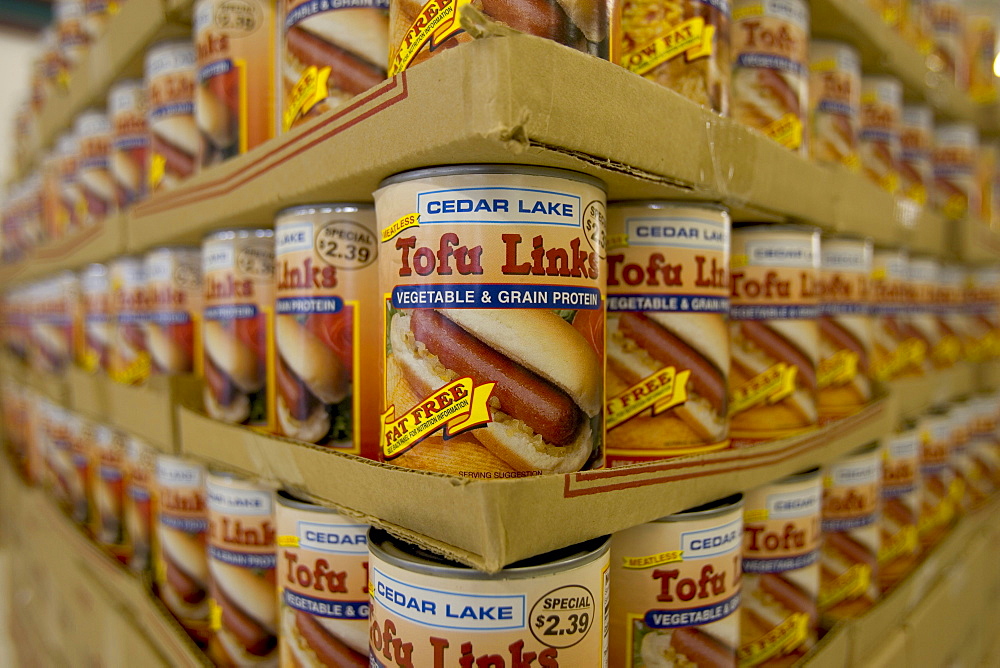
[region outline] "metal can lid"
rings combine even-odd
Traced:
[[[702,208],[729,214],[729,207],[722,203],[705,200],[615,200],[607,202],[609,207],[639,207],[653,209],[694,208]]]
[[[813,467],[790,475],[773,482],[777,484],[799,482],[816,479],[818,480],[820,476],[821,467]]]
[[[279,224],[281,218],[288,216],[331,213],[353,213],[361,211],[371,211],[374,207],[373,203],[346,202],[331,202],[329,203],[310,203],[297,205],[285,208],[279,211],[275,214],[276,224]]]
[[[606,184],[598,178],[579,172],[557,168],[530,165],[508,164],[457,164],[421,168],[398,173],[383,180],[379,185],[380,189],[387,186],[408,181],[431,177],[444,176],[455,176],[471,174],[481,174],[485,175],[494,174],[515,174],[537,176],[545,176],[573,180],[593,186],[606,192]]]
[[[313,512],[340,516],[343,514],[335,509],[306,501],[295,496],[290,492],[284,489],[280,489],[277,493],[276,497],[279,504],[283,506]],[[359,521],[358,524],[364,524]]]
[[[273,238],[274,234],[273,229],[267,228],[256,228],[248,227],[246,228],[228,228],[210,232],[203,237],[203,242],[222,240],[229,240],[253,238]]]
[[[610,546],[610,536],[601,537],[517,562],[494,574],[479,571],[393,537],[388,532],[373,527],[368,532],[368,546],[372,554],[382,560],[405,570],[433,576],[455,579],[492,581],[534,578],[583,566],[596,560],[606,553]]]
[[[730,496],[726,497],[663,517],[654,521],[659,522],[681,522],[696,519],[700,519],[718,516],[743,507],[743,496],[740,492]]]
[[[822,229],[816,226],[797,223],[784,223],[752,222],[738,221],[733,223],[733,231],[743,233],[780,232],[799,232],[813,234],[820,232]]]

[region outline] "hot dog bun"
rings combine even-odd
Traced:
[[[552,311],[529,309],[489,310],[481,309],[441,309],[437,312],[489,347],[564,391],[587,417],[571,443],[561,446],[551,445],[524,423],[494,408],[492,422],[474,431],[474,437],[495,455],[516,470],[537,470],[562,473],[580,470],[590,457],[592,448],[592,432],[589,419],[602,411],[602,372],[599,359],[579,332]],[[418,396],[425,397],[455,378],[455,373],[443,367],[438,358],[422,346],[418,347],[407,313],[397,313],[393,318],[390,333],[393,358]],[[411,406],[396,406],[397,414]]]
[[[231,601],[236,604],[263,628],[273,634],[276,634],[277,604],[274,583],[255,575],[253,570],[227,564],[215,559],[209,559],[208,568],[214,586],[222,590]]]
[[[127,153],[120,151],[113,151],[110,160],[111,171],[117,181],[124,187],[132,191],[139,191],[142,187],[142,169]]]
[[[347,370],[337,355],[314,334],[299,323],[293,315],[278,315],[275,319],[275,342],[277,349],[288,369],[294,373],[296,377],[306,384],[310,391],[325,404],[338,404],[349,394],[351,380]]]
[[[114,184],[110,175],[107,171],[101,170],[86,170],[80,176],[80,180],[84,188],[91,192],[104,202],[113,202],[115,198]]]
[[[186,372],[191,369],[191,355],[185,347],[177,344],[167,331],[162,327],[156,324],[150,324],[146,330],[146,341],[147,347],[156,367],[169,374]]]
[[[588,41],[595,43],[599,43],[607,39],[608,35],[610,13],[605,2],[601,0],[556,0],[577,27],[583,32]]]
[[[387,16],[367,8],[359,9],[343,9],[315,14],[298,24],[298,27],[320,38],[327,43],[349,52],[384,69],[388,51],[388,21]]]
[[[319,648],[313,647],[301,631],[296,620],[297,612],[290,607],[284,607],[282,611],[281,627],[282,661],[283,665],[310,667],[315,666],[335,666],[347,668],[354,666],[368,666],[368,635],[362,626],[361,633],[351,624],[316,616],[312,618],[329,636],[328,645],[339,646],[340,653],[333,655],[327,655]]]
[[[203,343],[205,353],[220,371],[226,374],[233,383],[245,394],[252,394],[262,389],[265,380],[259,372],[258,360],[254,352],[237,337],[216,321],[205,321],[203,328]]]
[[[198,155],[200,143],[200,136],[193,116],[185,115],[177,115],[159,120],[151,130],[159,139],[192,157]]]
[[[796,377],[796,390],[781,402],[808,424],[816,423],[818,416],[814,394],[815,371],[818,355],[818,337],[814,323],[791,320],[781,321],[770,320],[765,323],[757,323],[762,328],[775,334],[799,354],[805,357],[810,364],[810,369],[804,370],[800,367]],[[791,362],[792,360],[774,357],[746,335],[740,322],[730,322],[734,332],[731,352],[733,364],[733,378],[734,388],[741,381],[737,372],[742,372],[745,381],[759,375],[779,362]],[[759,428],[772,427],[783,428],[774,424],[761,424]],[[811,380],[804,378],[811,373]]]
[[[209,90],[206,85],[196,86],[195,99],[195,120],[197,126],[212,144],[217,147],[227,147],[233,145],[237,139],[234,135],[235,126],[230,122],[230,111],[224,102]]]
[[[203,590],[207,591],[208,568],[204,544],[192,535],[160,524],[157,536],[165,560],[169,562]],[[181,593],[170,584],[169,578],[161,584],[159,593],[171,611],[179,616],[189,619],[208,619],[208,597],[203,595],[197,602],[191,603],[185,601]]]

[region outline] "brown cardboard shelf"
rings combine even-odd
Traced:
[[[125,235],[125,218],[121,216],[112,216],[89,227],[76,231],[69,237],[57,243],[44,245],[38,248],[28,257],[14,264],[0,266],[0,283],[7,284],[27,281],[44,277],[65,269],[76,269],[88,263],[103,261],[123,252],[126,248]]]
[[[977,381],[978,375],[977,368],[970,363],[960,362],[950,369],[932,371],[921,377],[907,377],[887,382],[887,388],[891,396],[895,397],[898,403],[899,417],[904,420],[915,419],[932,407],[967,396],[978,389],[989,389]]]
[[[483,570],[496,571],[506,564],[651,520],[827,462],[883,436],[895,425],[895,410],[890,399],[880,399],[855,416],[801,436],[745,448],[681,458],[633,467],[522,479],[485,481],[402,469],[263,434],[213,420],[183,405],[178,412],[182,452],[223,467],[276,481],[298,493],[339,508],[410,540]]]
[[[983,263],[996,262],[1000,253],[1000,232],[991,228],[985,223],[979,220],[971,219],[956,221],[950,223],[955,233],[951,235],[954,253],[965,262],[974,263]]]
[[[920,229],[921,237],[940,241],[943,218],[885,193],[850,171],[816,165],[732,120],[720,118],[673,92],[610,64],[536,37],[488,37],[450,50],[373,88],[346,106],[202,174],[171,192],[158,194],[135,207],[128,219],[128,250],[139,251],[167,242],[196,242],[209,230],[232,225],[269,225],[278,209],[297,202],[369,200],[382,178],[401,171],[430,165],[477,162],[543,165],[581,170],[606,180],[610,200],[658,198],[723,201],[731,206],[736,220],[805,220],[833,230],[864,232],[887,244],[909,242]]]

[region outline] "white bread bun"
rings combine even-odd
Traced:
[[[571,325],[549,309],[438,309],[440,313],[484,343],[542,377],[566,392],[588,416],[593,417],[603,410],[602,400],[603,370],[598,356],[580,333]]]
[[[111,336],[111,325],[106,321],[99,322],[91,321],[86,324],[86,336],[98,344],[106,347],[110,344]]]
[[[854,339],[863,346],[870,348],[873,336],[873,330],[871,318],[864,316],[843,315],[834,317],[836,324],[851,334]]]
[[[225,103],[221,100],[205,86],[197,86],[195,96],[195,119],[198,129],[217,147],[224,148],[235,144],[236,140],[233,130],[233,125],[230,121],[230,112]]]
[[[748,376],[753,377],[765,371],[774,365],[775,361],[763,352],[756,349],[746,349],[739,346],[733,346],[731,353],[734,364],[740,366]],[[800,389],[795,389],[791,395],[785,398],[784,402],[801,415],[805,421],[812,423],[817,422],[818,414],[814,398],[808,393]]]
[[[214,395],[207,386],[205,387],[203,395],[206,413],[210,417],[217,420],[238,424],[242,423],[249,418],[251,409],[249,399],[246,395],[242,394],[237,395],[229,406],[223,406],[215,399]]]
[[[276,403],[278,421],[283,434],[288,437],[312,443],[316,442],[325,436],[330,430],[330,418],[323,404],[318,404],[305,421],[300,421],[293,417],[283,396],[279,392]]]
[[[167,373],[180,373],[191,368],[191,357],[188,351],[182,346],[177,344],[163,328],[151,322],[146,329],[146,338],[147,348],[156,365]]]
[[[310,391],[325,404],[338,404],[348,395],[351,388],[351,378],[338,356],[331,350],[314,334],[299,323],[293,315],[278,315],[275,319],[275,343],[283,361],[296,377],[306,384]]]
[[[238,639],[230,632],[224,628],[214,631],[214,638],[226,654],[233,666],[247,666],[262,665],[273,666],[277,665],[278,654],[277,649],[264,656],[258,656],[248,653]]]
[[[91,192],[104,202],[115,202],[115,196],[114,184],[109,172],[102,170],[88,170],[80,173],[80,180],[84,188]]]
[[[230,565],[214,559],[209,559],[209,571],[213,585],[220,588],[228,599],[256,621],[263,628],[272,634],[276,634],[277,618],[277,596],[274,584],[263,578],[255,575],[252,569]]]
[[[319,666],[324,665],[319,657],[302,635],[298,628],[296,621],[296,611],[290,607],[283,607],[281,623],[281,641],[290,651],[294,659],[294,666]],[[314,615],[314,620],[332,635],[350,648],[363,656],[367,656],[369,652],[369,640],[367,626],[363,621],[360,625],[356,622],[334,620]]]
[[[131,190],[136,191],[142,187],[142,171],[141,166],[131,159],[128,153],[120,151],[115,151],[111,153],[110,162],[110,169],[116,181]]]
[[[589,420],[584,422],[576,439],[566,446],[551,446],[523,422],[495,409],[492,412],[494,421],[474,431],[473,436],[496,456],[518,471],[543,471],[547,473],[566,473],[580,470],[589,458],[592,450],[592,431]],[[393,352],[392,357],[417,395],[422,398],[451,381],[454,374],[448,370],[438,371],[441,365],[437,358],[425,349],[418,351],[415,338],[410,327],[410,316],[400,313],[394,315],[390,331],[390,340]],[[515,328],[498,327],[493,336],[501,339],[525,334]],[[460,318],[479,327],[487,326],[491,318],[461,317],[473,312],[469,310],[461,314]],[[561,362],[573,358],[563,345],[563,352],[558,352],[559,344],[545,346],[554,355],[566,355],[557,359]],[[589,400],[596,398],[599,406],[600,392],[599,385],[596,389],[579,387]],[[583,374],[591,371],[576,369],[571,379],[579,386]],[[540,333],[536,332],[519,340],[544,341]],[[582,341],[582,337],[570,325],[550,311],[545,311],[566,325]],[[548,334],[561,333],[565,338],[565,332],[558,327],[547,330],[541,328]],[[441,313],[447,315],[454,310],[441,309]],[[406,409],[397,405],[397,415]],[[596,383],[600,383],[603,374],[598,374]],[[549,370],[558,365],[550,363]],[[492,315],[496,312],[483,311]],[[585,360],[583,366],[589,366]]]
[[[205,352],[220,371],[226,374],[241,391],[247,394],[253,394],[263,388],[265,379],[259,372],[257,357],[249,347],[217,321],[205,321],[203,327],[203,343]]]
[[[169,559],[188,576],[207,587],[208,575],[208,566],[205,548],[203,542],[188,533],[166,526],[161,523],[159,527],[158,539],[162,550]]]
[[[326,42],[358,56],[368,62],[384,69],[389,51],[388,38],[389,33],[387,15],[369,8],[343,9],[317,13],[299,23],[297,27],[315,35]]]
[[[197,604],[191,604],[184,601],[175,589],[169,583],[165,583],[160,588],[159,593],[160,597],[164,602],[168,609],[178,617],[187,620],[207,620],[209,615],[209,600],[207,596]]]
[[[684,342],[712,364],[716,369],[725,373],[729,367],[729,332],[724,319],[717,314],[696,313],[645,312],[647,317]]]
[[[157,120],[150,130],[163,141],[191,156],[198,156],[200,145],[199,131],[192,115],[177,115]]]
[[[599,43],[603,41],[608,37],[610,14],[604,1],[596,0],[558,0],[558,2],[573,22],[590,42]]]
[[[765,324],[770,329],[774,331],[791,344],[811,361],[814,366],[818,363],[819,356],[818,347],[819,339],[817,326],[815,321],[787,320],[768,320]]]
[[[55,325],[44,323],[37,323],[32,328],[32,336],[36,344],[52,357],[63,359],[68,359],[69,355],[69,345],[63,329]]]

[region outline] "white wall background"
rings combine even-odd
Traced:
[[[13,131],[14,118],[19,104],[28,97],[31,60],[40,48],[40,40],[27,33],[4,28],[0,28],[0,183],[4,183],[11,173],[13,154]]]

